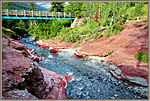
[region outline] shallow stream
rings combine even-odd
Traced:
[[[69,86],[66,89],[67,100],[68,99],[147,99],[148,95],[147,88],[140,87],[133,85],[127,83],[119,80],[114,79],[107,69],[110,66],[112,66],[112,64],[108,62],[99,63],[95,60],[89,58],[85,59],[77,59],[71,52],[75,50],[73,49],[67,49],[57,52],[59,53],[54,55],[50,53],[49,54],[49,49],[36,46],[36,41],[34,40],[33,42],[32,37],[33,36],[29,36],[29,37],[18,40],[28,47],[36,50],[36,55],[42,57],[46,57],[50,56],[52,57],[48,59],[43,61],[38,62],[38,64],[42,67],[58,73],[63,74],[75,75],[77,79],[73,81],[69,82]]]

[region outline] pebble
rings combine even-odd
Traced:
[[[116,98],[120,96],[117,94],[114,95],[115,99]]]
[[[115,97],[109,97],[109,99],[115,99]]]

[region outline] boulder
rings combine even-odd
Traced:
[[[8,92],[3,95],[3,99],[37,99],[35,96],[30,93],[25,89],[26,90],[22,90],[14,89],[16,90],[12,90]]]
[[[109,70],[113,75],[116,79],[126,80],[139,86],[146,87],[148,87],[148,71],[141,69],[135,67],[131,65],[119,65],[115,66],[111,65],[109,68]]]
[[[3,66],[2,71],[2,88],[3,86],[2,90],[3,94],[8,91],[12,89],[13,88],[19,84],[17,83],[20,83],[24,81],[24,78],[21,77],[27,74],[26,73],[30,70],[32,62],[32,61],[23,55],[22,52],[15,49],[11,49],[13,48],[3,46],[2,51],[2,68]]]
[[[64,75],[64,76],[58,73],[53,72],[44,68],[39,67],[36,63],[34,66],[34,67],[25,78],[25,81],[24,81],[26,84],[25,88],[32,94],[41,99],[66,99],[66,95],[65,88],[66,87],[68,86],[68,82],[71,80],[75,80],[76,79],[75,76],[69,75]]]

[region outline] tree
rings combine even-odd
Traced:
[[[36,5],[35,3],[31,2],[29,8],[31,10],[36,10],[35,4]]]
[[[64,4],[63,6],[64,2],[52,2],[51,4],[52,6],[50,10],[51,11],[59,12],[63,12],[64,10]]]
[[[11,6],[9,2],[5,2],[1,4],[4,4],[2,5],[2,9],[11,9]]]
[[[67,6],[66,4],[64,11],[68,13],[71,12],[72,13],[76,13],[77,15],[77,17],[82,16],[82,12],[81,14],[83,2],[69,2]]]

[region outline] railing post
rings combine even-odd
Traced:
[[[64,19],[65,17],[65,11],[64,13]]]
[[[16,10],[16,18],[17,16],[17,8]]]
[[[24,9],[24,16],[26,16],[26,11]]]
[[[39,12],[39,16],[41,16],[40,11]]]
[[[59,14],[59,12],[56,13],[58,13],[58,17],[60,17]]]
[[[33,9],[32,11],[32,18],[33,16]]]
[[[46,18],[47,16],[47,10],[46,12]]]
[[[7,15],[8,17],[9,13],[8,15],[8,9],[6,9]]]
[[[52,13],[52,18],[54,15],[52,11]]]
[[[71,17],[71,13],[69,13],[70,18]]]

